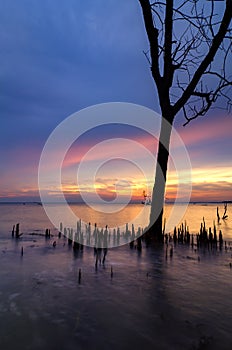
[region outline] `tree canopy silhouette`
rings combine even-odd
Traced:
[[[232,77],[230,72],[232,47],[231,37],[232,0],[219,1],[209,0],[173,0],[159,1],[139,0],[142,10],[143,18],[149,44],[149,50],[145,53],[151,68],[151,73],[155,83],[162,115],[155,180],[153,191],[150,220],[150,224],[146,233],[147,237],[157,237],[162,240],[162,228],[163,208],[169,153],[169,147],[173,121],[182,110],[185,120],[184,126],[194,119],[207,113],[216,101],[219,107],[225,107],[229,112],[231,108],[231,95]]]

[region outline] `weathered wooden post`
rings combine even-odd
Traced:
[[[175,245],[177,241],[177,230],[175,226],[174,231],[173,237],[174,243]]]
[[[220,217],[219,212],[219,208],[217,206],[217,217],[218,225],[220,222]]]
[[[224,220],[228,218],[228,215],[226,215],[227,209],[227,203],[225,203],[224,206],[224,213],[222,217],[223,221]]]
[[[20,236],[19,229],[19,225],[21,224],[17,223],[16,226],[16,238],[19,238]]]
[[[79,285],[81,282],[81,276],[82,276],[81,272],[81,268],[80,267],[78,275],[78,279]]]
[[[15,227],[15,225],[13,225],[12,233],[12,237],[14,237]]]
[[[137,250],[140,251],[142,250],[142,245],[141,236],[137,238]]]
[[[219,242],[221,246],[223,243],[222,231],[220,229],[219,234]]]

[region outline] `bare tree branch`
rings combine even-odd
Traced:
[[[164,51],[164,73],[163,75],[164,79],[164,83],[167,88],[167,94],[169,91],[169,89],[172,85],[174,71],[172,61],[172,41],[173,11],[173,0],[167,0],[166,3],[165,27]]]
[[[216,35],[212,38],[212,43],[208,52],[205,57],[200,64],[192,78],[192,79],[180,98],[175,104],[173,108],[174,110],[174,114],[177,114],[180,109],[186,104],[190,97],[193,93],[197,85],[205,71],[210,64],[213,60],[217,51],[219,48],[227,32],[232,16],[232,0],[226,0],[226,8],[222,20],[220,27]]]
[[[151,68],[153,77],[158,87],[160,85],[161,75],[160,77],[159,64],[159,55],[158,34],[158,29],[154,27],[151,8],[149,0],[139,0],[140,3],[142,8],[145,25],[146,30],[148,37],[150,45],[150,51],[151,55],[152,67]]]

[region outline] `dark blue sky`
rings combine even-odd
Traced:
[[[49,131],[66,116],[84,107],[97,103],[113,101],[129,101],[147,105],[154,107],[152,84],[149,73],[149,67],[142,52],[147,46],[139,5],[136,1],[70,1],[37,1],[33,0],[15,1],[8,0],[0,2],[1,48],[1,112],[3,117],[5,128],[3,135],[9,136],[9,123],[13,133],[12,118],[16,124],[21,124],[21,135],[26,137],[31,129],[36,128],[38,133],[44,134],[45,128]]]

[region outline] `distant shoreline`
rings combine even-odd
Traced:
[[[10,202],[4,201],[0,201],[0,205],[18,205],[26,205],[30,204],[37,205],[42,205],[42,203],[38,201],[8,201]],[[184,202],[179,202],[176,204],[185,204],[187,203],[195,205],[196,204],[223,204],[228,203],[228,204],[232,203],[232,201],[230,200],[226,201],[226,200],[222,201],[192,201],[188,202],[182,201]],[[66,202],[71,205],[74,204],[82,205],[87,203],[84,202]],[[127,204],[132,205],[139,204],[143,205],[141,202],[137,201],[133,201]],[[55,202],[46,202],[46,204],[61,204],[61,205],[65,203]],[[164,203],[166,205],[173,204],[176,202],[169,201]],[[109,204],[111,205],[115,203],[107,202],[106,201],[105,205]],[[102,203],[98,203],[96,202],[94,203],[89,203],[92,204],[97,204],[102,205]],[[126,204],[128,203],[117,203],[117,205]]]

